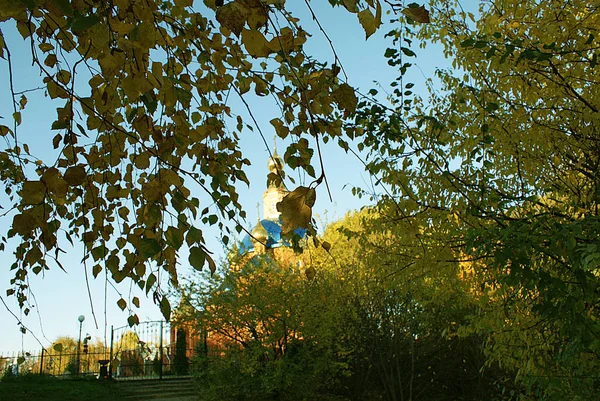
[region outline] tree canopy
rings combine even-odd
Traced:
[[[271,96],[276,106],[271,123],[279,138],[294,137],[284,154],[287,166],[304,170],[313,180],[309,188],[300,187],[292,193],[299,196],[288,208],[289,223],[310,227],[310,196],[325,177],[322,165],[312,159],[315,145],[333,138],[353,137],[361,128],[342,125],[357,108],[357,97],[352,87],[346,82],[337,59],[330,66],[303,51],[308,35],[283,0],[190,1],[117,1],[21,0],[0,2],[0,20],[4,24],[13,22],[30,50],[32,64],[39,70],[41,87],[57,108],[56,119],[39,140],[56,151],[47,156],[30,151],[29,137],[19,130],[23,118],[28,118],[27,91],[17,93],[13,84],[19,72],[13,62],[8,42],[0,34],[0,55],[9,65],[8,85],[13,99],[12,122],[0,126],[6,145],[0,152],[1,176],[8,196],[3,202],[7,229],[0,245],[5,250],[8,238],[19,238],[9,294],[16,296],[22,308],[27,302],[27,276],[60,264],[60,253],[66,242],[82,242],[85,247],[84,264],[95,277],[106,269],[116,282],[129,278],[159,303],[164,315],[169,317],[170,309],[162,277],[166,275],[176,286],[178,251],[189,246],[189,263],[196,269],[216,267],[205,242],[201,225],[218,225],[225,230],[221,239],[227,245],[232,234],[222,222],[233,220],[239,233],[244,213],[235,184],[248,182],[244,168],[250,164],[239,144],[240,136],[257,128],[248,98]],[[380,26],[382,10],[379,0],[342,2],[347,11],[356,14],[368,37]],[[217,210],[200,205],[199,190],[209,197]],[[299,218],[294,214],[297,208],[309,208]],[[124,309],[128,304],[122,299],[119,306]],[[230,105],[235,98],[238,109]],[[248,111],[250,119],[241,117]]]

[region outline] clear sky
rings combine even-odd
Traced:
[[[128,314],[120,310],[115,303],[120,296],[117,290],[127,299],[131,289],[127,280],[114,288],[108,285],[106,298],[104,280],[93,280],[90,273],[90,286],[98,328],[94,324],[82,264],[83,246],[77,243],[73,248],[62,246],[68,253],[61,259],[68,273],[55,268],[39,278],[30,273],[31,285],[37,307],[26,317],[20,312],[14,298],[4,296],[12,274],[9,269],[14,260],[10,247],[0,255],[0,292],[10,311],[19,317],[45,347],[61,335],[77,336],[79,327],[78,316],[84,314],[83,332],[103,340],[107,329],[125,325]],[[382,36],[393,27],[389,24],[390,16],[384,15],[384,26],[366,42],[364,33],[355,16],[340,8],[332,9],[327,2],[319,0],[310,3],[334,45],[351,84],[365,92],[374,86],[373,81],[378,80],[385,88],[399,73],[388,65],[383,55],[387,47],[392,47],[391,40]],[[353,197],[349,191],[354,186],[368,186],[370,178],[359,161],[351,154],[347,155],[334,144],[324,146],[324,164],[333,199],[331,202],[322,186],[317,189],[316,215],[329,221],[342,217],[345,212],[365,205],[365,201]],[[29,103],[23,114],[23,123],[20,128],[20,135],[33,146],[32,153],[52,156],[51,141],[56,132],[49,129],[55,115],[55,105],[40,91],[27,93]],[[268,152],[257,133],[245,132],[242,138],[242,148],[253,164],[246,170],[251,183],[250,188],[239,186],[240,198],[248,214],[245,226],[251,228],[257,220],[257,203],[261,201],[266,182]],[[16,33],[13,22],[0,23],[16,67],[15,90],[20,91],[41,86],[39,75],[32,66],[27,46]],[[42,348],[32,334],[22,335],[15,319],[5,307],[0,304],[0,320],[2,327],[0,334],[0,351],[36,350]],[[298,8],[293,12],[300,18],[303,28],[313,34],[306,46],[307,52],[331,63],[333,58],[329,44],[311,20],[304,1],[287,1]],[[440,50],[428,48],[427,52],[420,52],[416,48],[418,69],[414,69],[409,77],[415,84],[413,91],[425,95],[423,82],[426,77],[432,77],[436,67],[447,68],[447,64]],[[8,86],[8,70],[6,61],[0,59],[0,116],[4,117],[3,124],[9,123],[13,111]],[[252,104],[253,110],[270,147],[274,133],[269,121],[279,114],[260,104]],[[161,319],[161,314],[150,298],[140,297],[142,304],[137,312],[141,321]],[[213,228],[203,228],[209,247],[219,259],[224,255],[218,239],[220,234]],[[187,265],[187,255],[182,252],[180,273],[184,275],[192,272]],[[12,216],[0,217],[0,227],[6,227],[12,222]],[[300,183],[305,179],[285,170]],[[284,149],[286,144],[278,141],[278,149]],[[7,198],[0,196],[0,205],[5,204]]]

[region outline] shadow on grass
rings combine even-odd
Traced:
[[[0,382],[0,400],[5,401],[75,401],[85,400],[86,401],[109,401],[121,399],[122,394],[114,382],[98,380],[94,378],[76,379],[60,379],[48,376],[30,375],[26,375],[14,378],[3,378]]]

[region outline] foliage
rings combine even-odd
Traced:
[[[368,169],[379,175],[388,195],[384,196],[391,218],[410,222],[438,245],[451,247],[453,258],[464,261],[472,270],[473,292],[479,295],[480,310],[464,333],[478,333],[486,337],[488,364],[498,363],[514,372],[532,399],[592,399],[597,387],[600,289],[598,254],[599,149],[598,144],[599,111],[596,26],[599,22],[598,6],[589,2],[481,1],[478,13],[463,9],[459,2],[431,1],[433,19],[428,25],[415,25],[409,21],[390,33],[395,48],[388,49],[389,64],[401,66],[391,107],[365,102],[356,121],[366,127],[365,147],[374,147]],[[413,94],[405,77],[407,61],[417,54],[404,46],[414,42],[440,44],[453,63],[454,71],[437,71],[436,81],[428,82],[429,95],[424,99]]]
[[[199,324],[208,334],[206,351],[200,353],[195,363],[196,375],[201,382],[202,396],[207,399],[318,399],[317,389],[326,388],[323,377],[315,374],[319,369],[318,356],[321,349],[302,339],[301,321],[300,316],[310,283],[306,279],[300,266],[295,263],[279,261],[269,254],[233,262],[231,270],[226,270],[221,277],[213,277],[213,283],[208,289],[198,284],[203,290],[187,290],[188,294],[205,294],[190,300],[200,312]]]
[[[0,381],[4,382],[14,380],[16,377],[15,373],[13,371],[12,366],[8,365],[7,367],[6,365],[2,371],[2,375],[0,379]]]
[[[189,362],[188,358],[187,353],[186,330],[179,328],[177,331],[175,349],[174,361],[173,361],[175,373],[178,375],[184,375],[188,374],[189,370]]]
[[[457,330],[476,309],[476,298],[469,293],[470,287],[460,279],[458,263],[435,262],[436,256],[443,256],[443,250],[415,247],[416,238],[406,234],[401,226],[366,210],[328,227],[322,239],[331,244],[328,252],[320,245],[306,249],[302,255],[291,262],[282,258],[279,253],[237,261],[207,289],[205,295],[191,300],[201,312],[199,324],[208,331],[208,352],[196,361],[196,374],[207,399],[317,399],[321,397],[340,397],[344,399],[469,399],[476,400],[500,394],[494,380],[511,378],[494,364],[484,370],[485,357],[481,351],[481,338],[476,335],[459,337]],[[189,289],[187,295],[201,292]],[[421,255],[424,250],[434,255]]]
[[[256,129],[262,135],[249,106],[250,101],[270,96],[276,101],[271,122],[279,137],[293,139],[285,153],[285,163],[312,176],[311,191],[324,180],[325,171],[315,172],[312,146],[336,138],[361,134],[359,130],[341,125],[356,109],[357,95],[342,75],[335,53],[333,67],[306,54],[303,47],[309,36],[284,0],[234,0],[229,2],[181,0],[150,0],[143,3],[118,0],[110,2],[70,0],[52,1],[20,0],[0,2],[0,19],[3,29],[13,22],[24,42],[10,43],[7,36],[0,32],[0,56],[7,62],[10,73],[7,80],[14,106],[11,123],[0,126],[0,135],[6,139],[6,146],[0,150],[0,178],[6,187],[7,235],[1,238],[0,249],[16,241],[14,275],[8,294],[15,295],[22,308],[27,304],[28,273],[37,274],[59,264],[63,243],[78,241],[84,243],[86,269],[89,262],[94,278],[105,269],[116,283],[129,278],[156,301],[167,319],[171,310],[161,278],[166,275],[171,283],[178,285],[177,262],[180,250],[189,248],[191,265],[197,269],[217,267],[205,245],[201,224],[223,227],[222,241],[227,244],[232,233],[224,221],[233,220],[238,233],[243,229],[238,219],[245,218],[235,184],[249,183],[244,169],[250,164],[239,145],[240,138]],[[51,140],[44,140],[41,153],[20,125],[29,119],[28,95],[38,82],[51,106],[57,108],[56,120],[46,128],[55,132]],[[341,5],[356,15],[368,38],[380,26],[382,11],[380,0],[329,1],[333,5]],[[9,48],[23,45],[31,49],[30,63],[40,72],[39,81],[21,93],[15,87],[19,72]],[[202,191],[217,210],[201,206],[198,193]],[[117,304],[125,311],[128,302],[122,298]],[[138,322],[138,317],[132,312],[130,323]],[[42,151],[52,145],[54,152]],[[130,301],[138,307],[139,298]]]

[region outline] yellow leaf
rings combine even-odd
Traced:
[[[417,22],[422,23],[430,23],[429,12],[424,6],[419,6],[417,7],[408,7],[402,10],[402,13]]]
[[[288,194],[276,205],[277,209],[281,214],[282,226],[282,234],[287,234],[299,228],[309,229],[312,219],[312,208],[316,200],[316,193],[314,189],[301,186]]]
[[[58,81],[65,85],[69,83],[71,78],[71,74],[69,71],[65,70],[61,70],[57,73],[57,77]]]
[[[293,32],[290,28],[285,27],[280,30],[280,35],[273,38],[268,44],[269,49],[275,52],[284,51],[282,52],[288,53],[293,49],[295,44]]]
[[[120,298],[117,302],[117,304],[121,310],[125,310],[127,306],[127,302],[122,298]]]
[[[51,54],[48,55],[44,61],[44,64],[47,66],[52,68],[57,63],[57,59],[56,55],[51,53]]]
[[[74,186],[81,185],[85,180],[87,176],[84,166],[78,165],[80,166],[75,166],[69,167],[66,171],[64,175],[64,179],[70,186]]]
[[[332,94],[335,100],[341,108],[350,112],[354,112],[356,109],[358,101],[354,89],[348,84],[344,83],[334,90]]]
[[[52,167],[45,171],[42,176],[41,180],[45,185],[51,193],[55,194],[56,196],[64,198],[66,195],[67,189],[67,182],[62,178],[58,169]]]
[[[275,118],[270,121],[271,125],[275,128],[276,132],[279,137],[284,139],[288,136],[289,132],[288,126],[287,128],[280,119],[276,118]]]
[[[141,153],[135,157],[134,161],[136,168],[141,169],[145,169],[149,167],[150,165],[150,160],[149,153],[147,152],[143,152]]]
[[[343,0],[342,2],[344,7],[350,12],[353,13],[357,13],[358,11],[357,1],[355,0]]]
[[[22,203],[28,205],[33,205],[42,203],[44,199],[46,191],[46,187],[43,182],[39,181],[24,181],[20,194],[22,199]]]
[[[19,112],[15,112],[14,114],[13,112],[13,117],[17,125],[20,125],[22,120],[21,119],[21,113]]]
[[[368,8],[358,13],[358,18],[360,23],[365,31],[367,39],[375,32],[381,23],[381,21],[376,19]]]
[[[12,227],[19,235],[25,236],[36,228],[37,224],[34,218],[31,213],[26,213],[14,215]]]
[[[268,42],[260,31],[256,30],[252,30],[244,29],[242,32],[242,41],[246,48],[249,54],[254,57],[267,57],[271,51],[268,47]]]
[[[156,44],[156,32],[155,28],[153,24],[149,22],[142,22],[138,27],[138,43],[145,49],[153,48]]]

